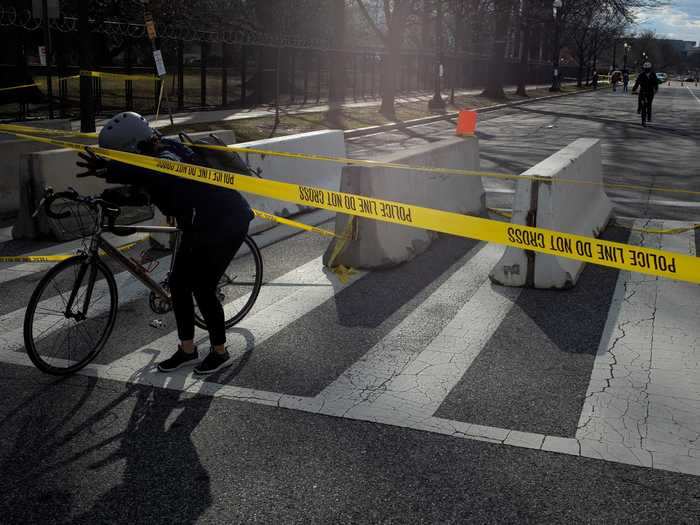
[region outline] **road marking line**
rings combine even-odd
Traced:
[[[335,275],[322,265],[322,258],[318,257],[275,280],[269,286],[264,286],[256,303],[254,313],[242,321],[240,325],[229,330],[229,348],[233,358],[238,358],[266,340],[364,276],[367,272],[357,272],[345,283],[340,283]],[[177,331],[172,331],[158,339],[111,363],[108,368],[108,377],[129,377],[135,373],[151,376],[160,383],[162,375],[153,369],[153,363],[164,352],[170,352],[177,348],[178,340]],[[246,297],[235,300],[224,307],[227,314],[242,305]],[[199,345],[208,339],[207,332],[196,328],[195,339]],[[279,283],[283,283],[288,286],[274,286]],[[241,342],[236,335],[240,336]]]
[[[24,347],[23,326],[26,306],[0,316],[0,355],[10,352],[14,352]],[[120,306],[147,296],[149,291],[126,270],[115,275],[118,292],[118,302]],[[163,279],[169,269],[170,261],[170,255],[160,260],[160,264],[151,275],[154,280],[159,281]],[[48,336],[61,327],[55,326],[51,329],[52,318],[48,315],[42,315],[37,315],[37,322],[39,327],[47,330],[44,335]],[[61,296],[53,296],[42,301],[37,309],[50,309],[52,302]],[[98,315],[106,310],[106,305],[102,305],[93,311],[93,315]],[[84,290],[84,286],[80,289]]]
[[[122,366],[91,364],[79,373],[83,375],[115,380],[129,384],[143,384],[196,394],[296,410],[318,414],[330,414],[351,419],[375,421],[382,424],[442,434],[453,437],[500,444],[634,465],[648,464],[657,469],[700,475],[696,451],[663,459],[651,463],[637,450],[615,442],[595,440],[584,437],[566,438],[447,420],[430,416],[422,418],[427,411],[417,413],[418,417],[394,417],[389,413],[380,414],[362,413],[349,414],[343,405],[336,411],[330,410],[324,395],[308,398],[196,380],[184,370],[171,374],[157,374],[151,372],[154,354],[142,369],[134,369],[129,366],[142,363],[131,355],[118,361]],[[287,319],[294,320],[293,309],[299,309],[302,301],[306,300],[303,284],[298,286],[299,290],[287,298],[279,311],[285,312]],[[259,318],[251,324],[261,323],[263,331],[267,325],[268,333],[284,328],[275,326],[280,319],[271,323],[264,320],[268,312],[273,311],[272,304],[265,304],[263,309],[250,319]],[[603,337],[600,348],[606,348],[619,315],[611,308],[607,337]],[[621,278],[618,282],[615,299],[618,309],[625,299],[624,292],[625,280]],[[2,356],[6,361],[16,364],[31,365],[23,354],[16,353],[10,356]],[[452,321],[460,317],[469,321],[469,329],[478,326],[471,317],[467,318],[466,305]],[[484,295],[486,283],[469,301],[477,306]],[[456,334],[468,346],[477,346],[469,342],[468,334],[464,328]],[[674,243],[673,248],[692,250],[692,241],[686,238],[683,245]],[[235,328],[230,332],[240,331],[242,335],[249,326],[247,319],[239,329]],[[382,342],[386,344],[399,334],[393,331]],[[677,287],[690,289],[691,285],[680,283],[669,283]],[[331,296],[338,291],[329,292],[331,286],[343,286],[329,282],[326,288]],[[428,357],[426,348],[418,357]],[[468,264],[478,264],[479,260],[475,257]],[[280,279],[291,279],[294,271]],[[437,294],[447,293],[446,289],[438,289]],[[313,292],[310,299],[320,299]],[[484,338],[476,333],[475,340]],[[288,289],[274,286],[273,290]],[[145,349],[158,345],[145,345]],[[697,413],[698,407],[690,406]],[[669,300],[676,296],[670,293]],[[267,300],[274,303],[277,298]],[[631,275],[642,281],[639,276]],[[308,307],[301,306],[306,312]],[[441,335],[450,327],[451,322]],[[413,359],[410,364],[418,362]]]
[[[698,475],[700,471],[700,352],[700,300],[696,287],[678,285],[670,281],[621,271],[605,329],[595,362],[587,395],[576,436],[587,454],[596,454],[624,462],[632,462],[636,458],[639,464]],[[633,232],[630,242],[695,255],[694,235],[693,231],[674,236],[653,235]],[[673,220],[652,226],[672,227],[686,225]],[[635,227],[649,226],[646,221],[635,221]]]
[[[690,88],[689,86],[686,86],[686,88],[697,102],[700,104],[700,100]]]
[[[458,382],[502,321],[521,292],[520,288],[494,288],[487,276],[503,252],[503,248],[496,245],[480,245],[460,261],[462,266],[395,328],[318,396],[324,403],[320,412],[368,420],[399,423],[406,420],[418,422],[431,417],[454,386]],[[455,289],[462,291],[470,290],[471,296],[444,329],[417,355],[404,342],[427,315],[442,303],[455,301]]]

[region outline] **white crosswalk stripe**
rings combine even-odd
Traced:
[[[118,381],[142,384],[353,419],[364,420],[465,438],[700,475],[700,295],[694,285],[620,272],[575,434],[567,437],[497,427],[436,417],[439,408],[491,339],[521,295],[521,290],[494,286],[487,277],[503,250],[500,246],[479,244],[452,264],[451,274],[352,364],[315,395],[306,397],[197,379],[188,368],[169,374],[158,374],[153,365],[174,349],[178,342],[175,330],[138,346],[124,356],[106,364],[90,364],[80,374]],[[238,358],[286,329],[365,277],[360,271],[344,284],[323,268],[320,256],[272,280],[262,291],[252,313],[229,332],[229,344]],[[0,361],[29,365],[25,356],[16,350],[22,347],[21,321],[23,308],[0,317]],[[695,255],[694,234],[690,232],[675,237],[633,233],[629,242]],[[430,342],[419,346],[409,343],[416,327],[442,305],[460,303]],[[131,293],[120,276],[120,304],[144,298],[146,292],[136,283]],[[661,228],[683,226],[673,222],[634,225]],[[201,347],[207,346],[207,334],[197,329],[196,340]],[[240,299],[225,308],[235,308]]]

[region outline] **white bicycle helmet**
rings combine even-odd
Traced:
[[[155,132],[148,124],[144,117],[137,113],[133,112],[122,112],[111,118],[99,133],[98,140],[99,146],[107,149],[111,149],[136,153],[140,152],[138,147],[139,143],[150,140],[154,136]]]
[[[643,67],[644,70],[651,70],[652,66],[652,64],[651,63],[647,61],[648,62],[644,62]]]

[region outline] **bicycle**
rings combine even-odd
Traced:
[[[640,93],[639,98],[639,106],[641,110],[641,120],[642,126],[646,127],[647,120],[649,119],[650,113],[650,103],[648,95]]]
[[[81,251],[51,268],[35,288],[29,301],[24,318],[24,340],[27,353],[34,365],[43,372],[55,375],[68,375],[76,372],[91,362],[104,347],[114,327],[118,308],[118,292],[114,274],[101,258],[100,251],[114,260],[150,290],[149,305],[156,314],[166,314],[172,307],[167,278],[161,283],[156,282],[140,262],[125,255],[103,237],[103,231],[123,236],[135,233],[175,233],[170,266],[172,270],[182,230],[171,226],[115,225],[121,208],[99,198],[81,196],[73,190],[55,193],[49,187],[40,203],[36,213],[43,209],[48,217],[60,220],[71,216],[73,211],[56,212],[51,208],[57,199],[64,199],[78,206],[85,206],[95,219],[91,234],[84,236],[90,240]],[[233,259],[219,282],[218,295],[225,308],[225,325],[228,329],[241,321],[253,307],[262,285],[263,264],[260,251],[251,237],[246,235],[244,242],[250,253]],[[195,324],[206,330],[206,323],[195,306]],[[79,349],[66,348],[74,342]],[[66,349],[68,355],[56,355]]]

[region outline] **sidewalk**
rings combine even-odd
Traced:
[[[172,114],[174,125],[202,124],[249,119],[265,117],[275,117],[275,107],[270,105],[265,107],[247,108],[234,108],[218,110],[185,112]],[[327,112],[330,106],[326,104],[296,104],[280,106],[280,112],[286,115],[295,115]],[[162,106],[158,120],[153,114],[145,116],[152,127],[159,128],[171,125],[166,107]],[[427,103],[433,96],[433,92],[427,92],[412,96],[396,96],[396,105],[419,102],[423,101]],[[355,102],[347,102],[342,105],[343,109],[378,107],[381,103],[381,97]],[[484,88],[468,90],[455,90],[455,97],[480,95]],[[550,84],[541,84],[539,85],[528,85],[527,90],[546,88]],[[96,119],[96,126],[98,130],[110,119]],[[504,91],[508,94],[514,94],[517,86],[505,86]],[[79,130],[80,120],[76,120],[71,123],[73,130]],[[447,101],[450,95],[449,90],[443,90],[443,97]]]

